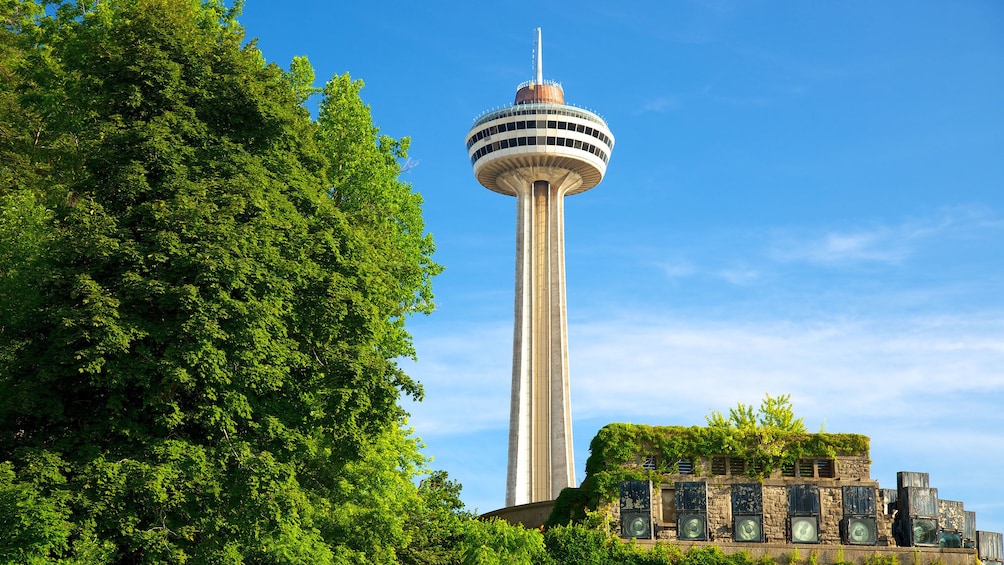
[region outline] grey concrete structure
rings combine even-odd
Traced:
[[[555,499],[562,488],[575,485],[568,370],[564,245],[563,198],[595,187],[603,178],[615,140],[603,119],[591,112],[565,104],[562,87],[556,82],[543,80],[540,33],[537,29],[536,78],[519,86],[514,104],[479,116],[467,136],[467,148],[477,180],[488,189],[517,198],[517,246],[513,367],[506,507]]]

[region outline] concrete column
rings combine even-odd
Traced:
[[[563,201],[565,194],[581,182],[577,175],[550,175],[536,169],[530,175],[517,173],[507,176],[506,183],[517,196],[517,246],[513,370],[506,505],[510,506],[555,499],[563,488],[575,485],[570,406],[564,254]]]

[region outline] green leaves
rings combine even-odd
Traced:
[[[27,2],[0,5],[0,81],[0,145],[0,409],[0,504],[23,520],[0,524],[0,538],[17,540],[18,560],[163,563],[206,562],[332,563],[340,560],[386,562],[413,538],[417,515],[432,507],[411,480],[425,470],[418,442],[401,428],[400,393],[421,396],[421,388],[394,363],[397,357],[414,354],[403,322],[411,313],[431,311],[432,243],[421,219],[421,197],[399,178],[408,142],[380,136],[358,94],[362,84],[336,77],[325,91],[321,121],[314,124],[300,104],[316,90],[307,58],[296,58],[289,72],[267,64],[234,20],[237,11],[216,0],[109,0],[95,3]]]
[[[773,431],[795,433],[805,433],[806,429],[802,418],[795,418],[790,401],[790,395],[780,395],[773,397],[766,393],[758,412],[754,413],[753,407],[738,403],[736,407],[730,409],[728,418],[724,418],[720,412],[714,411],[706,417],[709,427],[748,431]]]
[[[653,426],[616,423],[603,426],[590,444],[590,455],[586,463],[586,477],[577,498],[587,500],[614,496],[621,480],[661,480],[663,475],[676,472],[677,461],[688,459],[697,474],[711,472],[708,468],[701,468],[702,462],[717,456],[731,457],[747,462],[747,471],[753,479],[768,476],[775,470],[803,458],[867,454],[869,446],[868,437],[855,434],[807,434],[801,419],[794,418],[787,395],[772,397],[768,395],[759,412],[741,404],[731,411],[728,419],[716,411],[709,415],[707,427]],[[639,456],[656,455],[657,469],[642,469]],[[565,523],[563,515],[554,517],[558,523]]]

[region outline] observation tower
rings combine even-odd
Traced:
[[[477,180],[488,189],[517,198],[517,226],[514,340],[506,507],[555,499],[564,487],[575,486],[568,364],[563,215],[563,197],[591,189],[602,180],[615,140],[605,121],[592,112],[565,104],[563,89],[558,82],[542,79],[541,29],[537,28],[535,79],[519,84],[513,105],[481,114],[468,133],[466,145]]]

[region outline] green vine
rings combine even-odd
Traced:
[[[692,462],[694,475],[707,474],[708,470],[702,468],[702,461],[707,461],[716,456],[726,456],[750,462],[748,476],[758,480],[785,466],[794,465],[799,458],[833,458],[839,456],[868,456],[869,438],[858,434],[817,434],[709,427],[653,426],[615,423],[607,425],[599,431],[590,444],[591,454],[586,463],[586,478],[582,488],[595,491],[602,496],[611,497],[616,493],[619,483],[624,480],[651,480],[656,483],[661,482],[665,475],[676,473],[678,460],[686,459]],[[643,469],[636,465],[639,455],[656,455],[658,464],[654,470]]]
[[[621,481],[647,480],[657,484],[665,481],[667,475],[677,474],[680,460],[689,460],[694,476],[709,475],[711,470],[703,467],[715,457],[728,457],[748,462],[746,473],[751,479],[762,480],[781,468],[794,466],[799,459],[850,456],[868,457],[869,437],[857,434],[807,433],[801,419],[794,419],[787,396],[772,397],[768,395],[757,413],[751,407],[740,404],[726,417],[714,411],[708,418],[708,426],[655,426],[619,423],[608,424],[597,433],[590,445],[591,452],[586,464],[586,477],[579,489],[565,489],[573,492],[561,494],[550,519],[556,524],[576,523],[586,508],[595,509],[600,499],[611,500],[616,499]],[[647,455],[657,456],[654,470],[641,467],[641,458]]]

